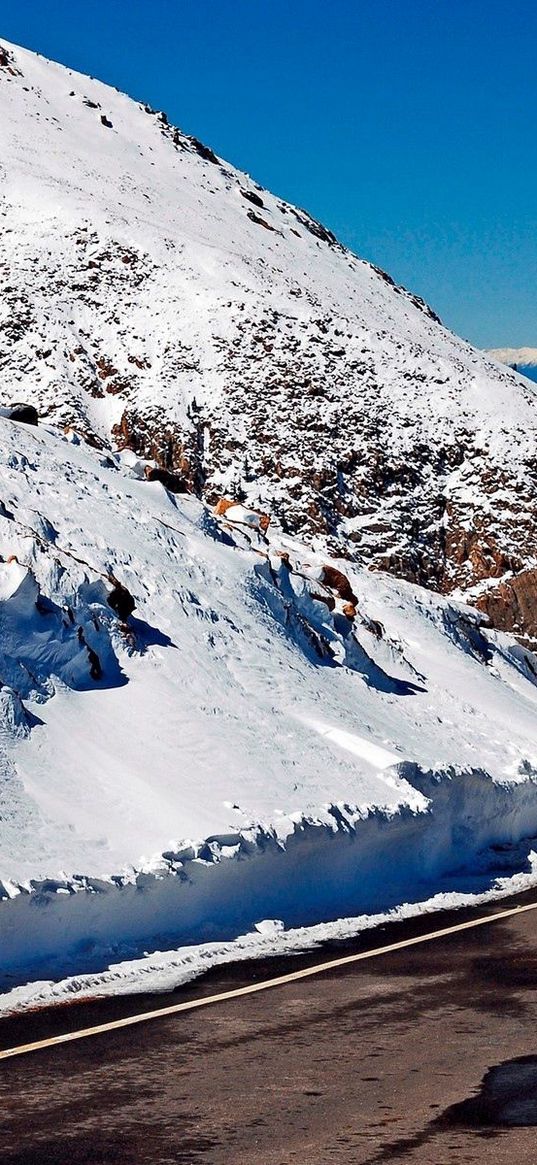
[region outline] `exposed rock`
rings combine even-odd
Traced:
[[[113,589],[110,593],[107,598],[108,605],[115,611],[122,622],[125,622],[133,612],[136,605],[133,597],[125,586],[118,581],[114,576],[110,576],[110,581],[114,584]]]
[[[222,516],[226,515],[229,521],[248,526],[266,533],[270,524],[270,515],[248,508],[234,500],[227,498],[220,498],[216,503],[214,510],[215,516]]]
[[[194,421],[187,433],[178,426],[164,421],[159,411],[149,412],[144,416],[134,411],[125,410],[119,423],[113,426],[113,434],[119,450],[130,449],[144,459],[156,461],[159,467],[169,472],[179,474],[184,482],[187,491],[200,495],[204,484],[204,476],[202,466],[203,434],[203,425]]]
[[[337,244],[336,236],[327,228],[322,224],[316,220],[306,211],[295,208],[290,208],[293,215],[310,234],[321,240],[330,244]]]
[[[385,636],[385,630],[383,625],[380,621],[370,618],[366,618],[364,621],[364,625],[369,632],[375,636],[378,640],[382,640]]]
[[[240,192],[241,196],[259,208],[262,208],[264,205],[264,201],[259,195],[252,191],[243,189],[241,187]]]
[[[261,226],[270,231],[274,231],[275,227],[269,223],[262,217],[258,215],[250,209],[247,213],[247,217],[253,222]]]
[[[188,492],[186,484],[183,478],[179,474],[157,467],[145,466],[144,473],[146,479],[151,482],[156,481],[161,482],[171,493],[183,493]]]
[[[76,444],[82,441],[98,451],[103,451],[106,447],[106,443],[91,431],[86,431],[77,429],[70,425],[68,425],[63,428],[64,435],[71,443]]]
[[[90,665],[90,675],[93,680],[98,681],[102,678],[103,672],[101,663],[97,654],[93,649],[86,644],[86,648]]]
[[[231,508],[236,505],[236,501],[225,497],[221,497],[216,503],[214,507],[214,514],[217,516],[222,516]]]
[[[355,608],[354,614],[359,600],[352,590],[351,585],[346,575],[338,569],[328,565],[324,565],[322,569],[321,581],[337,593],[340,598]]]
[[[217,165],[220,161],[213,150],[195,137],[190,136],[189,140],[196,153],[205,160]]]
[[[39,419],[37,409],[32,405],[17,402],[0,409],[0,415],[4,415],[11,420],[30,425],[37,426]]]
[[[90,667],[90,676],[94,681],[98,681],[102,678],[103,670],[98,655],[88,644],[85,637],[84,632],[82,627],[78,627],[78,639],[81,646],[85,647],[88,656],[88,660]]]
[[[5,68],[12,77],[22,76],[22,71],[16,66],[13,54],[6,49],[5,46],[0,45],[0,67]]]
[[[444,594],[469,594],[477,585],[531,568],[537,539],[537,397],[523,381],[441,327],[433,310],[387,275],[342,246],[327,227],[249,180],[195,138],[168,124],[168,119],[86,79],[72,100],[74,78],[65,71],[63,88],[51,83],[57,73],[24,56],[25,82],[15,77],[17,51],[1,49],[0,69],[11,94],[3,122],[4,164],[17,177],[28,165],[23,125],[41,139],[40,166],[32,170],[37,200],[50,210],[37,223],[16,183],[9,185],[0,272],[0,394],[5,403],[14,392],[33,401],[47,424],[66,425],[100,448],[111,440],[182,479],[188,489],[211,504],[225,491],[258,513],[269,513],[282,532],[313,543],[321,553],[392,573]],[[96,157],[92,136],[102,116],[114,123],[116,149]],[[58,203],[56,160],[67,157]],[[80,193],[92,208],[91,218],[81,217]],[[125,241],[125,221],[137,248]],[[264,228],[250,233],[250,221]]]
[[[492,626],[499,630],[510,632],[516,635],[520,642],[534,650],[537,648],[537,567],[523,571],[482,594],[475,602],[476,607],[488,615]]]

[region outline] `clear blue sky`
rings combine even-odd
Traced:
[[[383,266],[397,279],[429,300],[448,325],[480,346],[537,345],[537,0],[90,0],[0,0],[0,35],[104,80],[167,111],[171,120],[210,143],[220,153],[281,195],[309,209],[361,255]]]

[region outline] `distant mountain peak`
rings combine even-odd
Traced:
[[[515,365],[530,368],[537,367],[537,348],[525,347],[520,348],[501,348],[488,350],[488,355],[492,358],[503,364],[511,366]]]

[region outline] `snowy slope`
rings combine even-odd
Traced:
[[[531,869],[531,837],[537,834],[537,657],[511,637],[487,628],[487,618],[459,600],[485,603],[492,581],[504,588],[491,605],[499,626],[518,578],[509,625],[530,645],[535,559],[535,392],[528,383],[446,332],[427,306],[348,251],[308,215],[279,200],[152,111],[109,88],[13,46],[0,49],[0,187],[3,245],[0,261],[0,406],[21,399],[36,404],[45,423],[35,430],[0,417],[0,983],[7,984],[45,973],[88,972],[117,958],[183,942],[231,941],[262,919],[277,917],[290,928],[417,901],[446,888],[495,885],[498,872]],[[174,495],[144,478],[144,456],[181,472],[193,493]],[[124,587],[137,604],[127,619],[116,608]],[[238,504],[216,517],[211,504],[224,493]],[[251,507],[267,510],[271,523],[264,534]]]
[[[3,715],[0,743],[0,941],[4,976],[27,976],[29,964],[90,969],[99,952],[211,937],[228,939],[267,915],[294,926],[393,905],[435,891],[446,874],[467,875],[505,865],[524,869],[537,821],[537,681],[535,658],[506,636],[486,631],[472,608],[382,575],[354,568],[347,580],[354,595],[354,617],[326,574],[326,559],[270,528],[265,536],[255,528],[255,516],[238,507],[217,519],[193,496],[171,496],[160,483],[143,480],[137,460],[95,450],[52,429],[34,429],[0,418],[0,697]],[[130,590],[137,607],[125,624],[107,601],[118,583]]]
[[[0,404],[18,398],[31,400],[52,420],[71,423],[94,440],[127,445],[183,472],[195,490],[210,499],[227,492],[269,509],[285,531],[307,537],[311,543],[443,591],[460,593],[536,565],[536,395],[527,383],[443,329],[431,309],[343,247],[304,212],[283,202],[169,123],[166,117],[106,86],[12,45],[0,51],[0,193],[4,227],[0,277]]]

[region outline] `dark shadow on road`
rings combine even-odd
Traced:
[[[383,1162],[406,1158],[409,1153],[421,1148],[439,1136],[451,1131],[473,1132],[479,1136],[494,1139],[510,1128],[537,1127],[537,1055],[530,1055],[509,1060],[488,1069],[476,1094],[447,1108],[413,1136],[390,1141],[371,1159],[371,1165],[379,1165]]]

